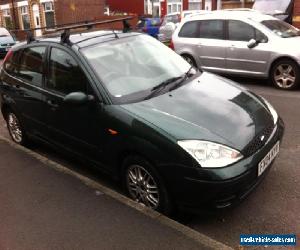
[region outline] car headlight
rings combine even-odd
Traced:
[[[219,168],[227,166],[234,163],[243,158],[242,154],[236,150],[226,146],[211,142],[206,141],[194,140],[184,140],[178,141],[178,145],[179,145],[193,157],[202,167],[207,168]]]
[[[263,99],[264,101],[267,106],[267,107],[271,114],[273,118],[274,124],[276,124],[278,120],[278,116],[277,112],[271,104],[264,98]]]

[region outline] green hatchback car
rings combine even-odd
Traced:
[[[7,54],[0,75],[0,100],[2,113],[13,141],[23,145],[32,140],[39,140],[62,150],[111,175],[122,182],[128,194],[132,199],[153,209],[169,214],[174,208],[197,209],[207,206],[220,208],[229,206],[242,199],[263,179],[278,153],[284,130],[283,122],[274,109],[265,99],[252,93],[229,80],[191,67],[184,59],[152,37],[134,32],[97,31],[71,35],[68,39],[61,41],[60,37],[44,38],[17,45]]]

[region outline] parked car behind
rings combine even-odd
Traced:
[[[66,35],[39,39],[30,43],[25,42],[13,47],[5,59],[0,75],[0,106],[12,139],[16,143],[24,145],[29,141],[36,140],[49,144],[84,161],[87,166],[94,166],[123,183],[124,188],[132,199],[153,209],[168,213],[175,207],[200,209],[204,206],[223,208],[229,206],[246,197],[253,188],[263,180],[279,152],[279,146],[282,139],[284,128],[283,122],[273,107],[264,99],[228,80],[218,76],[192,68],[183,58],[150,36],[134,32],[125,33],[109,31],[99,31],[90,33]]]
[[[205,13],[209,12],[205,10],[188,10],[180,12],[172,13],[171,13],[165,16],[163,19],[161,26],[159,30],[158,38],[161,42],[168,43],[169,43],[175,30],[178,26],[181,21],[188,17],[204,13]]]
[[[210,13],[192,17],[182,22],[176,30],[173,36],[172,45],[177,53],[181,55],[191,64],[206,70],[218,73],[250,77],[254,77],[269,78],[276,87],[287,90],[294,89],[299,86],[300,80],[300,46],[300,33],[298,29],[278,19],[271,16],[262,14],[256,11],[216,11]]]
[[[158,37],[159,29],[159,28],[161,24],[161,19],[159,18],[142,18],[138,21],[137,26],[137,30],[141,32],[147,33],[147,34],[152,36],[156,38]]]
[[[0,55],[1,57],[5,56],[11,47],[16,43],[14,39],[7,29],[0,27]]]

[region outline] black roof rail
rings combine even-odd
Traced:
[[[119,18],[108,20],[88,21],[76,23],[71,23],[67,24],[59,25],[44,27],[28,29],[22,30],[26,32],[27,32],[27,43],[31,43],[31,42],[35,41],[34,35],[33,31],[38,30],[53,29],[53,31],[47,31],[47,35],[48,34],[54,33],[60,31],[64,31],[61,35],[61,43],[64,43],[71,44],[69,37],[70,37],[71,31],[72,30],[83,28],[90,29],[97,25],[109,24],[111,23],[122,22],[123,24],[123,32],[125,33],[131,30],[131,27],[127,20],[130,20],[134,18],[131,16],[129,17]],[[17,31],[21,31],[19,30],[11,30],[11,32]],[[115,35],[117,39],[118,37],[114,31],[113,32]]]

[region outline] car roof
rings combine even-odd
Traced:
[[[210,19],[236,19],[241,20],[250,19],[257,22],[260,22],[264,20],[277,20],[277,19],[269,15],[263,14],[257,11],[249,9],[239,9],[237,10],[231,9],[227,10],[221,10],[213,11],[206,13],[202,13],[198,15],[194,15],[189,18],[189,20]]]
[[[166,17],[171,16],[180,15],[180,12],[174,12],[170,13],[164,16]]]
[[[77,47],[80,48],[100,43],[108,41],[115,40],[127,37],[139,35],[143,35],[141,33],[135,32],[128,32],[124,33],[120,31],[106,30],[98,30],[94,31],[87,31],[79,33],[71,34],[69,39],[72,45]],[[36,39],[30,43],[34,45],[42,42],[51,43],[61,44],[61,33],[57,33],[55,34],[51,34],[47,36],[34,38]],[[14,47],[16,48],[27,44],[27,42],[23,42]]]

